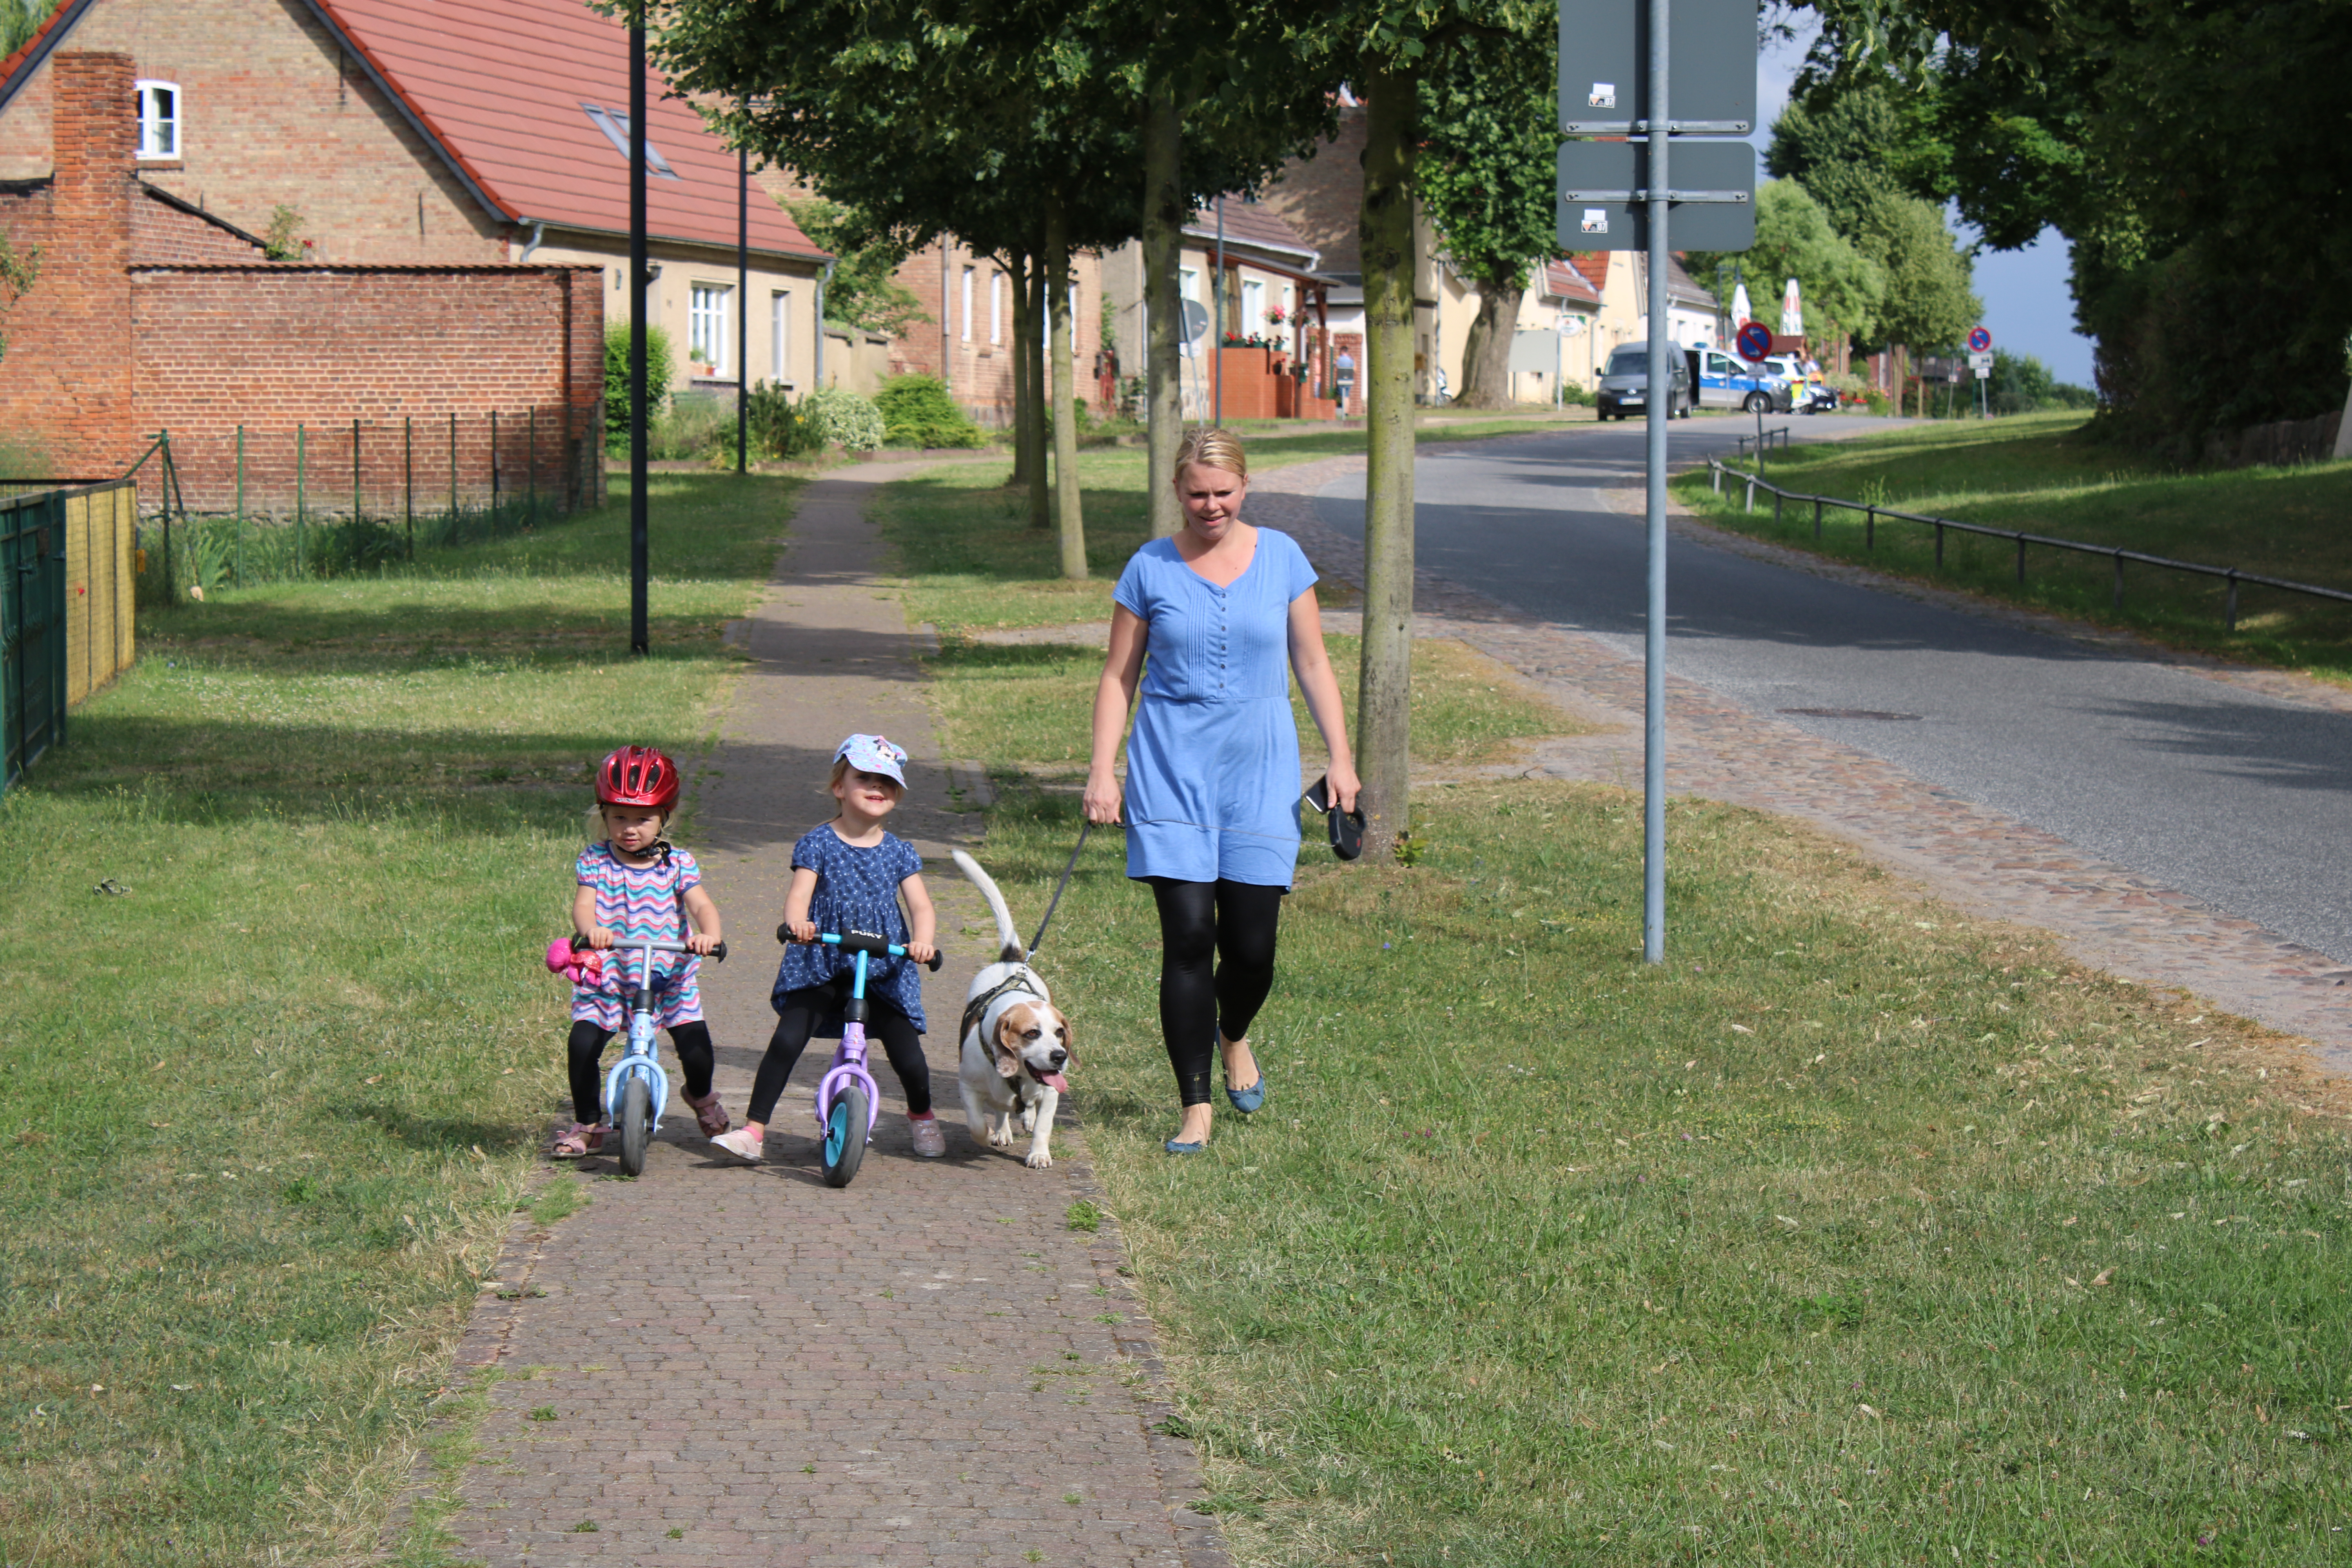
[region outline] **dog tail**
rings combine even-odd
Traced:
[[[964,875],[980,891],[988,904],[995,921],[1000,940],[1000,962],[1022,963],[1027,956],[1027,948],[1017,933],[1008,905],[994,881],[979,863],[960,847],[950,850],[952,859]]]

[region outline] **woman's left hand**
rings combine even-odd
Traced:
[[[1345,812],[1356,810],[1361,783],[1352,766],[1345,763],[1335,763],[1327,769],[1326,775],[1329,795],[1336,809]]]

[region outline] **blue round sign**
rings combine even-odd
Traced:
[[[1967,340],[1969,350],[1979,353],[1987,352],[1991,348],[1992,339],[1988,330],[1980,325],[1972,329]]]
[[[1736,336],[1736,346],[1742,358],[1751,361],[1762,361],[1771,351],[1772,335],[1769,328],[1761,321],[1749,321],[1739,328]]]

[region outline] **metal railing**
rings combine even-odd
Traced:
[[[1745,456],[1753,448],[1760,452],[1768,452],[1775,443],[1785,451],[1790,447],[1790,428],[1785,426],[1763,430],[1757,436],[1741,436],[1737,438],[1738,455]]]
[[[1759,489],[1773,496],[1775,524],[1781,522],[1785,502],[1811,503],[1813,508],[1813,538],[1822,539],[1824,509],[1835,508],[1864,514],[1864,551],[1874,551],[1876,523],[1881,518],[1931,527],[1935,531],[1935,564],[1942,567],[1947,530],[2014,542],[2015,579],[2021,585],[2026,582],[2028,545],[2109,559],[2114,563],[2112,605],[2120,612],[2124,599],[2126,562],[2224,580],[2227,584],[2225,628],[2233,634],[2239,616],[2239,585],[2246,584],[2352,605],[2352,593],[2226,567],[2180,561],[2120,547],[2090,543],[1905,511],[1881,504],[1810,494],[1783,489],[1755,474],[1733,468],[1710,456],[1711,487],[1720,496],[1726,477],[1746,487],[1745,510],[1752,514]]]

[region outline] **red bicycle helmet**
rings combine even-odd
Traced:
[[[649,808],[667,814],[674,808],[680,795],[680,777],[676,763],[658,749],[628,745],[609,754],[597,772],[596,798],[601,805]]]

